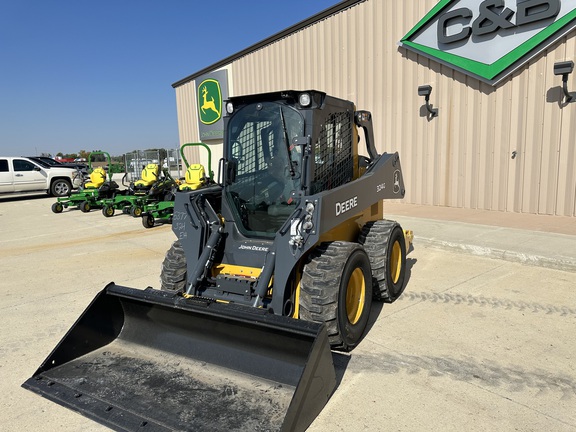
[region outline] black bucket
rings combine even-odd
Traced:
[[[274,315],[261,309],[183,298],[177,295],[150,289],[139,290],[109,284],[94,300],[34,375],[24,383],[24,387],[113,429],[121,431],[304,431],[323,408],[336,386],[335,372],[326,331],[324,325]]]

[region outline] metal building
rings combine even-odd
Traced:
[[[202,120],[219,90],[207,90],[205,84],[221,84],[221,97],[289,89],[315,89],[356,102],[357,108],[372,111],[377,149],[381,152],[399,151],[407,187],[405,201],[416,204],[576,217],[576,92],[576,73],[570,73],[570,63],[576,59],[576,0],[483,1],[479,0],[453,0],[406,2],[395,0],[345,0],[306,20],[173,84],[176,91],[180,143],[203,141],[213,146],[217,161],[220,142],[216,122]],[[425,101],[428,92],[429,106]]]

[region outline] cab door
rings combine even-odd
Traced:
[[[39,166],[27,160],[14,158],[13,160],[14,178],[14,190],[17,192],[32,191],[36,190],[47,189],[47,172]]]
[[[0,193],[6,193],[14,191],[14,183],[13,174],[10,168],[8,159],[0,159]]]

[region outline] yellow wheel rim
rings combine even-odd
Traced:
[[[400,244],[397,240],[393,245],[389,262],[390,273],[391,275],[392,281],[395,285],[398,281],[401,273],[402,267],[402,253]]]
[[[365,301],[365,295],[366,291],[364,274],[360,268],[356,268],[353,272],[348,282],[346,294],[346,310],[349,322],[354,325],[360,320],[363,312]]]

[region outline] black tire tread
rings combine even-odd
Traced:
[[[186,260],[183,248],[179,240],[176,240],[171,246],[165,256],[162,266],[160,278],[161,286],[161,290],[168,291],[182,292],[185,290],[187,275],[187,271]]]
[[[387,273],[388,253],[389,242],[393,231],[398,227],[401,229],[400,225],[395,221],[389,220],[377,220],[369,222],[364,225],[358,238],[359,243],[363,245],[369,257],[372,269],[373,285],[373,299],[390,303],[397,299],[398,293],[392,293],[386,276]]]
[[[331,348],[348,350],[343,341],[338,324],[338,304],[340,279],[342,269],[348,258],[359,245],[355,243],[336,241],[329,243],[324,243],[318,246],[312,253],[307,264],[305,265],[302,276],[299,303],[299,318],[308,321],[325,322]]]

